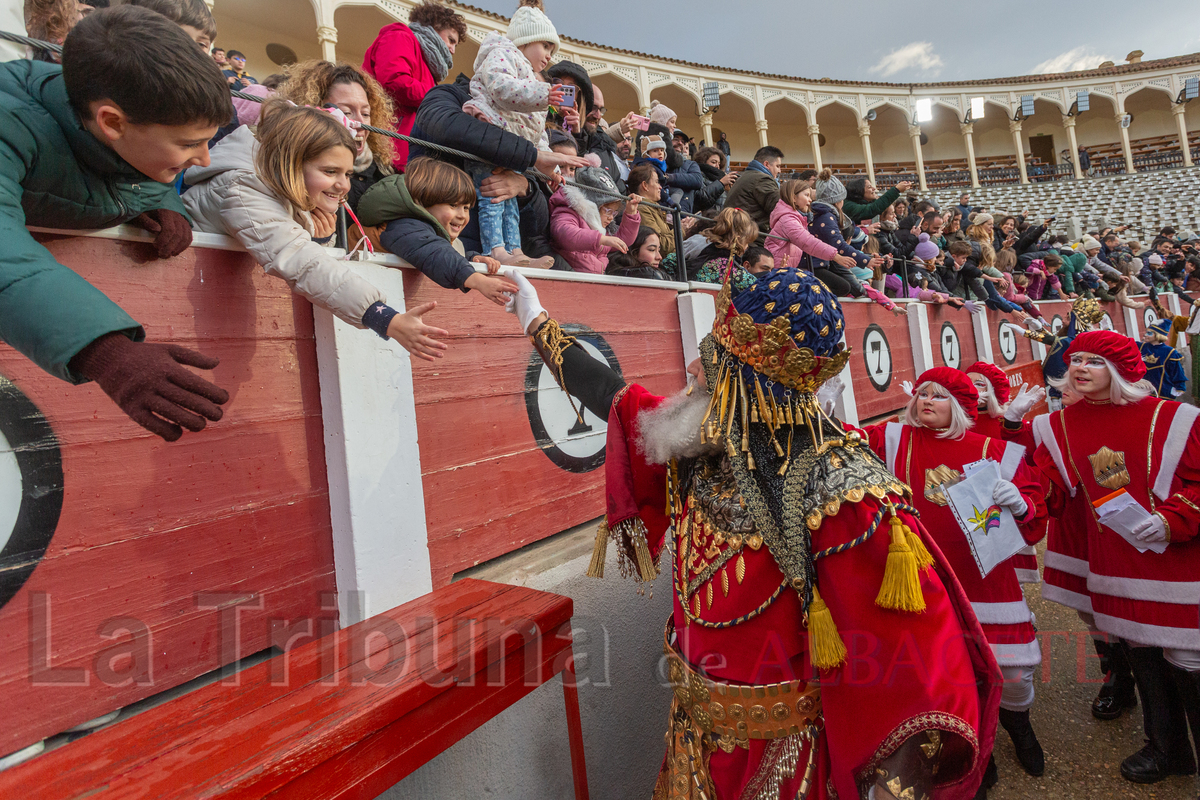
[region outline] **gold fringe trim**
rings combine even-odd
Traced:
[[[875,603],[882,608],[922,613],[926,607],[920,583],[918,557],[909,543],[915,537],[898,516],[893,506],[891,520],[891,538],[883,580]],[[923,558],[931,558],[926,550]]]
[[[905,526],[908,536],[908,543],[913,552],[916,559],[917,566],[919,570],[927,569],[933,566],[934,560],[931,554],[924,544],[920,536],[913,530]]]
[[[659,574],[659,569],[650,551],[645,524],[640,517],[635,516],[610,527],[605,517],[597,531],[593,555],[586,574],[590,577],[603,578],[608,545],[610,538],[618,547],[618,563],[623,578],[634,577],[639,581],[652,582]]]
[[[808,626],[811,663],[819,669],[830,669],[838,667],[846,661],[847,651],[830,611],[814,586],[813,598],[808,610]]]
[[[603,578],[605,565],[607,557],[608,541],[610,533],[605,518],[598,527],[595,538],[593,553],[586,575],[593,578]]]

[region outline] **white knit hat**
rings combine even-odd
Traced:
[[[543,10],[541,0],[522,0],[522,3],[511,18],[506,37],[519,47],[526,44],[537,42],[551,42],[557,52],[560,46],[560,40],[555,28]]]
[[[1086,251],[1096,249],[1102,249],[1102,244],[1093,237],[1089,235],[1085,235],[1082,240],[1081,245],[1082,250]]]
[[[670,127],[670,120],[677,117],[676,113],[664,104],[657,100],[652,100],[649,118],[651,122],[662,125],[665,127]]]

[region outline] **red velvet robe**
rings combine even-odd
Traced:
[[[1194,407],[1155,398],[1148,398],[1127,406],[1081,401],[1063,410],[1039,417],[1032,423],[1040,443],[1034,459],[1052,481],[1049,503],[1051,515],[1081,522],[1062,529],[1069,549],[1087,559],[1086,587],[1099,630],[1142,644],[1200,651],[1200,631],[1197,624],[1197,606],[1200,601],[1200,453],[1200,428],[1195,423],[1200,412]],[[1169,527],[1171,543],[1164,553],[1141,552],[1116,533],[1100,525],[1092,504],[1115,490],[1100,483],[1096,472],[1113,461],[1101,449],[1106,447],[1122,459],[1128,484],[1122,487],[1147,510],[1161,512]],[[1071,542],[1086,533],[1086,545]],[[1094,468],[1089,456],[1097,456],[1098,468]]]
[[[817,773],[810,797],[817,800],[831,797],[831,786],[841,799],[860,797],[859,787],[873,782],[874,768],[910,737],[926,730],[941,730],[945,742],[933,800],[966,800],[974,796],[994,740],[1001,678],[967,599],[940,552],[916,519],[902,512],[905,523],[920,534],[937,563],[920,578],[928,610],[920,614],[881,609],[873,602],[883,575],[889,544],[887,520],[866,543],[816,562],[818,585],[850,654],[847,661],[837,669],[819,670],[825,731],[818,738]],[[688,621],[675,588],[674,618],[680,652],[694,666],[702,666],[712,679],[753,684],[817,677],[808,657],[807,637],[799,595],[789,587],[759,616],[729,628],[710,629]],[[609,419],[607,478],[610,526],[622,521],[613,509],[634,506],[646,527],[652,555],[659,557],[668,529],[665,468],[648,465],[636,444],[636,417],[642,410],[657,406],[662,399],[633,384],[616,397]],[[713,601],[707,603],[708,585],[688,600],[701,597],[701,618],[712,622],[732,620],[760,606],[784,581],[783,575],[765,545],[756,550],[745,546],[743,580],[731,579],[727,596],[717,574],[709,582]],[[770,743],[752,739],[749,750],[714,751],[709,767],[719,800],[737,800],[762,768]],[[818,550],[851,541],[866,531],[880,503],[868,495],[861,503],[846,502],[813,533],[813,549]],[[783,783],[781,797],[795,796],[809,755],[807,746],[800,756],[796,777]],[[619,496],[628,489],[633,505]],[[678,561],[682,547],[673,548]]]
[[[961,473],[965,464],[988,457],[1001,463],[1001,473],[1017,485],[1027,505],[1026,513],[1016,521],[1027,543],[1035,542],[1041,535],[1040,521],[1045,515],[1041,486],[1033,470],[1025,463],[1023,450],[1020,446],[968,432],[958,440],[940,439],[933,430],[896,423],[886,423],[866,429],[872,449],[882,458],[895,475],[912,488],[914,495],[913,504],[920,512],[922,521],[947,558],[971,603],[1000,666],[1029,666],[1041,663],[1041,653],[1033,626],[1031,613],[1026,602],[1011,559],[997,566],[985,577],[981,577],[965,535],[949,507],[933,501],[926,493],[926,477],[930,471],[944,466]]]

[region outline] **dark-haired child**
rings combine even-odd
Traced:
[[[233,113],[227,86],[215,63],[170,20],[143,8],[123,6],[93,12],[78,23],[65,42],[62,67],[18,60],[0,65],[0,236],[6,244],[0,258],[0,338],[55,376],[74,383],[93,379],[132,419],[169,442],[179,438],[183,428],[195,431],[220,418],[227,393],[181,366],[215,367],[218,361],[179,347],[144,343],[145,331],[128,314],[68,267],[59,264],[28,232],[25,225],[92,230],[134,220],[156,234],[155,245],[160,258],[179,254],[191,243],[191,227],[172,183],[187,166],[208,163],[207,140]]]
[[[359,219],[366,226],[386,225],[379,239],[385,249],[411,264],[440,286],[468,291],[474,289],[503,307],[518,287],[508,279],[495,275],[501,266],[498,260],[485,255],[466,252],[459,235],[469,220],[471,208],[476,201],[476,189],[469,175],[452,165],[425,156],[408,161],[405,173],[385,177],[365,192],[359,203]],[[490,274],[477,273],[470,262],[484,263]]]

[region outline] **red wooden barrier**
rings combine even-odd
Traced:
[[[572,655],[570,598],[529,589],[465,579],[337,633],[300,646],[238,674],[234,681],[209,685],[0,774],[0,796],[27,799],[85,797],[115,800],[222,797],[228,800],[344,800],[373,798],[554,676],[562,672],[576,798],[586,800],[588,794]]]

